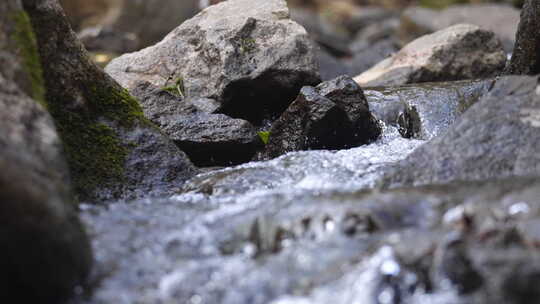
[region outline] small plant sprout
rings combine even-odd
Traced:
[[[265,145],[267,145],[269,141],[270,133],[269,131],[260,131],[262,132],[258,132],[258,134],[260,138]]]
[[[184,82],[182,77],[178,77],[173,85],[163,87],[162,90],[167,91],[170,93],[180,97],[180,98],[184,99]]]

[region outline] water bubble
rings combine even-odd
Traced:
[[[245,255],[249,257],[253,257],[256,255],[257,251],[257,247],[252,243],[247,243],[243,248],[243,250],[242,250]]]
[[[515,216],[521,214],[526,214],[530,212],[530,208],[528,204],[525,202],[520,202],[512,205],[508,208],[508,212],[511,216]]]
[[[392,288],[388,287],[389,288],[385,288],[379,295],[377,299],[380,304],[389,304],[393,303],[395,296],[395,292]]]
[[[453,208],[452,208],[445,213],[443,217],[443,222],[446,224],[452,224],[461,221],[465,216],[465,207],[461,205],[460,205]]]
[[[327,217],[324,221],[324,227],[325,231],[330,232],[334,231],[335,229],[336,224],[335,223],[332,219],[328,218]]]
[[[385,275],[393,276],[397,276],[400,272],[400,266],[396,261],[392,260],[388,260],[383,262],[380,268],[381,273]]]
[[[202,297],[199,295],[196,294],[194,295],[190,298],[190,303],[193,304],[201,304],[203,301]]]

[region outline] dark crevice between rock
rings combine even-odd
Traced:
[[[187,154],[191,161],[198,167],[229,166],[237,165],[251,161],[257,150],[259,150],[263,147],[263,143],[253,143],[239,144],[236,142],[225,143],[223,142],[205,143],[185,141],[175,141],[175,144],[183,151]]]
[[[300,90],[304,86],[309,85],[313,86],[320,83],[320,79],[315,77],[311,74],[303,72],[288,71],[280,70],[270,70],[254,79],[241,79],[230,83],[224,91],[222,99],[222,108],[220,112],[231,117],[244,119],[256,126],[261,126],[264,120],[276,120],[296,98]],[[283,84],[290,84],[284,88]]]

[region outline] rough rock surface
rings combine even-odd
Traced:
[[[385,181],[386,186],[420,184],[445,183],[460,180],[478,180],[516,176],[538,176],[540,172],[540,157],[538,153],[540,146],[539,128],[540,124],[540,99],[536,77],[510,76],[498,80],[491,91],[479,102],[474,105],[443,135],[436,138],[414,152],[389,172]]]
[[[540,38],[538,34],[540,30],[540,21],[538,17],[540,13],[540,3],[537,1],[530,1],[525,1],[522,11],[518,32],[517,32],[515,49],[510,62],[506,70],[506,74],[521,75],[535,75],[540,73]]]
[[[304,87],[297,98],[286,111],[272,126],[270,130],[270,138],[264,153],[266,158],[273,158],[292,151],[319,149],[342,149],[361,145],[376,139],[380,134],[380,129],[377,122],[370,112],[369,107],[361,88],[350,78],[346,76],[342,76],[335,79],[321,84],[315,88],[311,87]]]
[[[65,147],[68,162],[76,193],[82,201],[98,201],[132,196],[164,193],[181,185],[183,181],[195,174],[195,169],[184,154],[155,127],[146,120],[136,100],[132,97],[112,79],[90,61],[88,55],[70,27],[61,7],[56,0],[24,0],[23,4],[35,29],[45,78],[47,107],[53,117]]]
[[[183,98],[175,91],[176,87],[170,90],[166,90],[162,88],[158,88],[147,82],[144,82],[139,84],[131,91],[132,95],[138,99],[145,116],[153,122],[159,124],[160,117],[174,115],[185,115],[200,112],[211,114],[216,113],[220,108],[220,104],[211,99],[203,98]]]
[[[289,19],[289,11],[284,0],[231,0],[209,7],[174,30],[158,44],[135,53],[124,55],[114,60],[107,66],[106,71],[124,87],[131,89],[140,81],[147,81],[158,87],[169,86],[179,81],[183,82],[184,94],[188,97],[203,97],[215,99],[223,106],[222,112],[232,117],[246,119],[256,124],[261,122],[266,116],[276,116],[283,112],[293,100],[302,86],[318,84],[319,76],[311,44],[304,29]]]
[[[169,90],[155,87],[151,84],[146,82],[139,84],[131,93],[140,100],[145,116],[158,126],[183,151],[187,154],[192,162],[198,166],[227,166],[246,162],[251,160],[256,150],[261,143],[255,128],[249,122],[239,119],[234,119],[222,114],[215,114],[221,106],[216,101],[205,98],[182,98],[174,88]]]
[[[474,25],[460,24],[420,38],[410,43],[395,55],[381,62],[369,70],[354,78],[362,86],[385,86],[424,82],[445,81],[482,78],[490,77],[504,69],[506,61],[506,56],[499,41],[492,32],[481,29]]]
[[[30,93],[43,93],[43,85],[39,80],[41,72],[39,62],[32,62],[22,56],[37,56],[36,43],[32,28],[19,0],[8,0],[0,2],[0,198],[0,242],[2,246],[0,253],[0,284],[3,290],[0,296],[0,302],[6,303],[14,301],[25,303],[58,303],[72,294],[76,286],[83,283],[88,275],[92,264],[92,255],[88,239],[79,221],[70,187],[69,172],[64,158],[62,146],[50,116],[39,102],[29,97]]]
[[[193,163],[198,166],[227,166],[234,165],[250,161],[254,156],[256,151],[262,144],[257,133],[255,128],[247,121],[240,119],[234,119],[222,114],[194,113],[190,115],[181,115],[163,116],[157,121],[161,128],[178,147],[188,155]]]
[[[371,111],[376,118],[391,126],[397,127],[404,138],[415,138],[425,140],[429,140],[443,133],[471,106],[487,93],[494,80],[467,81],[416,84],[397,87],[377,88],[369,88],[364,90]]]
[[[493,4],[478,4],[454,5],[442,10],[436,10],[420,7],[410,7],[403,12],[401,20],[400,33],[400,37],[403,43],[407,43],[421,36],[435,32],[456,24],[463,24],[461,23],[473,24],[487,30],[493,31],[501,41],[507,53],[511,53],[514,48],[515,36],[519,19],[519,11],[510,5]]]

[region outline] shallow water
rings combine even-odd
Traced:
[[[381,168],[404,158],[424,141],[403,139],[395,127],[385,127],[383,137],[373,144],[344,151],[308,151],[291,153],[270,161],[249,163],[235,167],[201,174],[187,183],[183,193],[167,199],[148,199],[132,202],[120,202],[106,206],[83,205],[82,217],[93,240],[97,264],[95,275],[97,285],[92,296],[79,302],[88,303],[236,303],[267,303],[284,295],[307,295],[316,287],[338,279],[344,273],[343,264],[352,263],[357,255],[367,249],[363,243],[351,243],[347,239],[326,237],[334,228],[331,219],[319,218],[322,226],[310,232],[311,236],[293,244],[288,242],[280,216],[288,221],[297,217],[296,213],[302,213],[305,204],[299,205],[297,211],[292,210],[284,215],[274,214],[283,208],[295,210],[295,200],[321,194],[356,191],[373,187],[381,173]]]

